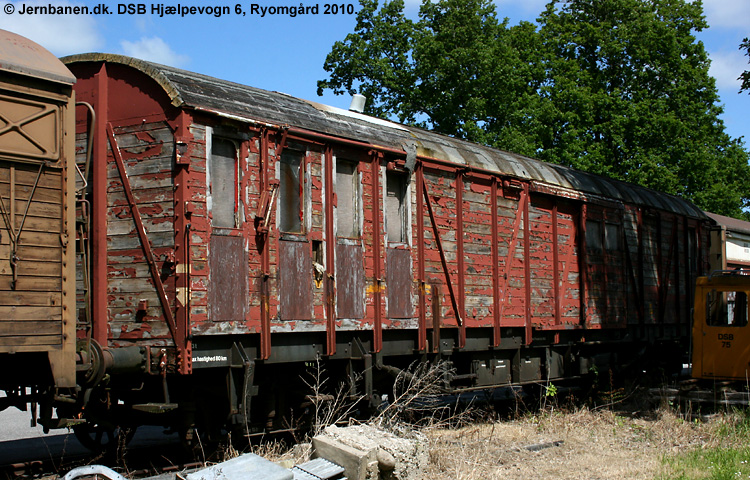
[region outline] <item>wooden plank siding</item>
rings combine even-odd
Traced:
[[[634,206],[592,188],[599,182],[566,170],[548,170],[543,164],[412,129],[389,127],[357,117],[340,117],[358,128],[345,138],[323,130],[302,131],[297,123],[272,124],[251,116],[236,116],[227,110],[176,106],[187,99],[166,98],[145,72],[129,74],[140,78],[124,87],[111,80],[113,111],[110,117],[128,177],[172,311],[180,311],[188,336],[235,335],[250,348],[259,347],[259,359],[266,360],[272,343],[282,335],[315,332],[310,343],[325,344],[323,353],[334,353],[337,331],[366,331],[359,337],[377,352],[380,339],[414,336],[423,351],[431,329],[433,341],[447,328],[453,347],[474,346],[490,338],[493,346],[501,347],[501,328],[526,345],[539,341],[558,342],[562,330],[622,328],[632,324],[668,323],[685,316],[690,286],[686,274],[685,227],[675,215]],[[110,343],[123,344],[138,340],[150,345],[168,345],[171,339],[151,269],[147,262],[118,169],[110,151],[106,167],[106,237],[107,311]],[[55,240],[45,229],[44,220],[60,214],[60,202],[55,201],[54,181],[44,178],[28,226],[39,230],[33,252],[25,252],[27,272],[35,274],[36,287],[25,282],[27,296],[41,285],[53,286]],[[282,155],[300,151],[301,228],[294,217],[288,232],[281,232],[281,193],[271,194],[283,179]],[[406,237],[388,243],[394,219],[393,198],[387,199],[391,174],[408,179]],[[407,171],[397,138],[413,135],[444,150],[421,147],[416,167],[427,193],[417,186],[417,175]],[[338,188],[333,160],[340,157],[356,172],[357,203],[345,203],[340,195],[353,195],[354,186]],[[235,145],[238,161],[233,172],[230,153],[211,158],[215,137]],[[341,215],[354,213],[362,216],[348,234],[336,235]],[[217,180],[209,169],[222,173],[234,186],[212,191],[210,183]],[[126,110],[120,91],[132,94],[139,109]],[[58,299],[49,295],[29,308],[49,308]],[[80,165],[86,152],[85,135],[76,137]],[[358,132],[382,133],[382,144],[371,139],[357,139]],[[549,173],[548,177],[521,171],[526,163]],[[9,266],[0,264],[0,281],[8,280]],[[572,188],[561,172],[584,183]],[[0,197],[10,190],[0,173]],[[130,66],[106,65],[112,75]],[[268,218],[255,218],[263,208],[270,208]],[[7,250],[7,243],[0,243],[0,259]],[[27,175],[19,185],[34,183]]]
[[[0,231],[0,344],[7,347],[37,345],[61,346],[62,342],[62,286],[64,252],[60,241],[63,228],[62,216],[64,199],[63,175],[60,169],[43,167],[36,189],[34,184],[39,172],[39,164],[23,164],[0,161],[0,196],[12,222],[12,229],[16,232],[22,227],[15,254],[19,259],[16,266],[17,280],[13,288],[13,269],[11,265],[11,234],[3,219]]]
[[[74,208],[74,180],[70,166],[75,159],[72,142],[75,126],[74,95],[71,85],[40,75],[21,79],[5,73],[0,80],[0,92],[3,97],[3,115],[8,119],[24,120],[14,127],[6,130],[0,141],[0,193],[4,214],[0,220],[0,356],[3,368],[13,368],[26,385],[40,385],[52,379],[52,386],[62,388],[73,387],[76,383],[75,356],[75,261],[74,222],[71,215]],[[30,368],[8,353],[27,352],[48,368]],[[31,62],[39,60],[34,49],[23,52]]]
[[[164,121],[134,125],[116,126],[113,131],[124,162],[128,180],[150,244],[144,247],[138,235],[132,212],[125,195],[123,184],[111,153],[108,158],[107,173],[107,258],[109,330],[112,338],[132,338],[145,330],[151,339],[170,338],[169,331],[143,248],[152,248],[169,301],[170,308],[174,309],[175,290],[173,266],[174,242],[174,184],[173,180],[174,146],[173,132]]]

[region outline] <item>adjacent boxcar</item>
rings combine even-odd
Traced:
[[[49,387],[67,388],[76,386],[75,331],[75,247],[74,216],[75,178],[73,141],[74,131],[74,76],[55,56],[35,43],[9,32],[0,29],[0,373],[0,388],[10,392],[0,403],[0,410],[10,404],[24,405],[28,400],[26,387],[51,394]]]
[[[703,213],[684,199],[367,116],[119,55],[87,54],[62,59],[77,78],[76,97],[93,105],[96,119],[80,114],[76,132],[79,163],[93,154],[87,199],[92,208],[79,235],[90,254],[80,256],[80,286],[91,285],[79,304],[79,337],[94,346],[83,353],[91,359],[87,387],[103,407],[83,411],[90,423],[179,422],[185,432],[200,424],[249,423],[255,428],[282,428],[290,422],[287,412],[305,403],[305,384],[299,379],[307,362],[325,357],[330,373],[349,382],[350,393],[366,395],[375,403],[387,392],[388,376],[418,359],[451,361],[455,374],[446,381],[457,391],[580,377],[592,369],[650,361],[679,367],[687,347],[694,280],[707,267],[708,221]]]

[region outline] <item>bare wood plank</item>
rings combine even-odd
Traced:
[[[114,127],[114,131],[118,137],[118,145],[119,143],[119,136],[123,134],[137,132],[147,132],[156,138],[172,138],[172,131],[165,122],[150,122],[133,125]],[[195,126],[195,128],[199,130],[199,127]]]
[[[162,188],[163,189],[168,189],[173,187],[173,180],[170,175],[165,174],[161,175],[147,175],[129,177],[131,188],[135,193],[141,190]],[[123,191],[122,183],[113,179],[108,188],[108,193]]]
[[[62,306],[51,307],[33,306],[0,306],[0,313],[1,323],[14,320],[21,321],[33,321],[62,320]]]
[[[16,288],[18,290],[31,291],[41,291],[52,292],[61,291],[62,285],[62,281],[60,276],[54,277],[47,277],[19,276],[17,281]],[[12,276],[8,275],[0,275],[0,290],[11,290],[11,286]]]
[[[143,219],[143,224],[150,237],[152,233],[163,232],[171,232],[174,236],[174,225],[172,216],[162,216],[149,219]],[[136,224],[132,219],[122,220],[112,220],[110,219],[107,224],[107,236],[128,235],[136,235]]]
[[[62,334],[62,322],[58,321],[2,321],[0,324],[0,337],[34,336],[57,335]]]
[[[47,262],[60,262],[62,253],[61,247],[57,248],[53,247],[44,247],[22,245],[17,248],[16,255],[23,260]],[[10,246],[7,244],[0,244],[0,260],[8,260],[10,255]]]
[[[140,239],[135,235],[117,235],[108,237],[108,251],[111,252],[122,250],[131,250],[141,248]],[[174,231],[172,230],[167,232],[157,232],[149,233],[148,237],[154,250],[165,247],[174,247]]]
[[[42,277],[57,276],[61,276],[62,272],[61,263],[49,261],[47,262],[40,262],[22,259],[22,260],[18,262],[16,269],[19,276],[37,276]],[[8,275],[12,276],[13,272],[8,261],[0,261],[0,275]]]
[[[10,290],[12,291],[0,291],[0,306],[18,305],[33,306],[58,306],[62,304],[62,296],[60,292],[41,292]]]
[[[43,336],[6,337],[0,337],[0,347],[12,347],[33,346],[37,346],[44,347],[42,346],[56,347],[60,345],[62,341],[61,335],[45,335]],[[41,351],[45,351],[47,349],[41,349]]]
[[[32,202],[38,202],[56,204],[62,204],[62,194],[61,185],[57,188],[46,188],[38,187],[33,191]],[[32,186],[24,186],[14,185],[15,189],[15,196],[16,200],[25,203],[28,201],[29,196],[32,192]],[[8,200],[10,197],[10,185],[6,183],[0,183],[0,196],[7,205]]]
[[[33,217],[54,218],[61,218],[62,208],[61,204],[51,204],[32,201],[29,206],[28,215]],[[27,202],[23,201],[16,201],[14,206],[16,215],[23,216],[26,210]],[[8,206],[8,199],[3,199],[6,205],[6,209]]]
[[[159,156],[141,159],[136,162],[130,161],[126,161],[126,167],[129,178],[145,175],[150,175],[164,173],[171,175],[174,163],[172,149],[165,150]],[[120,178],[117,169],[108,171],[108,178]]]
[[[61,247],[61,239],[59,230],[54,232],[27,231],[25,227],[18,242],[23,245],[33,247],[37,246],[44,247]],[[9,245],[9,239],[7,234],[0,234],[0,245]]]
[[[144,293],[156,293],[155,287],[149,278],[120,278],[116,279],[110,278],[108,284],[108,290],[110,294],[127,293],[133,293],[137,294]]]
[[[50,233],[59,235],[62,229],[62,218],[45,218],[28,216],[24,223],[21,238],[24,238],[24,233],[33,233],[33,235],[26,235],[26,237],[33,237],[38,232]],[[16,216],[16,223],[15,227],[16,229],[20,228],[22,220],[20,216]]]
[[[15,164],[16,168],[14,175],[14,184],[17,186],[33,186],[38,172],[38,166],[30,169],[25,169],[17,164]],[[61,172],[57,170],[44,169],[39,179],[38,187],[56,189],[60,188],[62,179]],[[10,181],[9,163],[5,162],[0,162],[0,184],[8,185]]]
[[[139,199],[148,199],[148,202],[142,202],[145,203],[174,203],[174,196],[173,189],[167,188],[157,188],[155,189],[142,189],[138,191],[138,195]],[[107,206],[110,208],[116,206],[128,206],[128,201],[124,191],[121,190],[117,192],[111,192],[107,197]]]

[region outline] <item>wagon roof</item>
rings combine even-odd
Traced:
[[[750,222],[745,221],[712,213],[706,212],[707,215],[712,219],[719,225],[726,227],[727,230],[750,235]]]
[[[435,158],[473,169],[483,170],[598,197],[651,207],[697,218],[706,218],[704,213],[687,200],[628,183],[536,160],[525,156],[488,147],[436,133],[301,99],[283,93],[268,91],[150,62],[115,54],[90,53],[65,57],[61,60],[67,64],[82,62],[106,62],[127,65],[148,75],[162,87],[176,107],[199,109],[245,122],[297,127],[321,133],[401,150],[410,145],[416,146],[419,155]]]
[[[26,38],[11,32],[0,29],[0,71],[6,71],[54,82],[70,85],[76,82],[76,78],[65,66],[61,61],[50,52],[36,43]]]

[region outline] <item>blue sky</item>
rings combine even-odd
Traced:
[[[86,5],[92,8],[100,2],[89,0],[3,0],[17,11],[10,15],[0,11],[0,27],[30,38],[60,56],[94,51],[125,54],[265,89],[278,91],[348,109],[349,99],[328,94],[321,98],[316,94],[316,81],[325,78],[322,64],[333,43],[353,30],[355,14],[324,15],[325,0],[319,3],[319,14],[294,16],[250,15],[250,5],[254,2],[262,7],[301,4],[279,0],[181,0],[184,6],[208,5],[213,6],[242,4],[246,16],[231,15],[219,17],[197,15],[191,16],[117,15],[117,1],[101,0],[113,14],[100,16],[20,15],[21,6],[68,5]],[[697,36],[703,41],[712,61],[711,73],[716,79],[725,113],[722,118],[731,137],[745,137],[747,149],[750,135],[750,93],[738,94],[740,82],[736,79],[743,70],[750,69],[749,59],[737,48],[743,37],[750,36],[750,0],[704,0],[704,9],[710,28]],[[544,8],[547,0],[497,0],[498,16],[509,18],[511,25],[523,20],[533,21]],[[420,0],[406,0],[408,14],[416,17]],[[144,2],[149,12],[158,1],[134,0]],[[303,6],[315,5],[318,0],[302,0]],[[162,0],[164,5],[177,5],[177,0]],[[342,0],[353,4],[358,9],[358,0]]]

